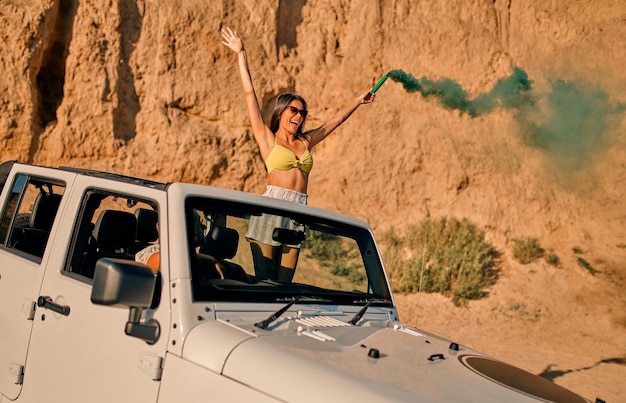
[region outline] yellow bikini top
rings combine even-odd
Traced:
[[[311,172],[313,165],[313,159],[305,141],[300,139],[305,146],[305,151],[301,160],[296,156],[293,151],[277,143],[275,138],[275,144],[265,161],[265,164],[269,174],[275,169],[286,170],[293,168],[298,168],[307,174]]]

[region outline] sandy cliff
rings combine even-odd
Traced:
[[[467,217],[480,226],[503,256],[500,277],[487,298],[459,309],[438,295],[398,296],[403,319],[541,374],[592,399],[599,396],[611,401],[625,400],[626,354],[626,164],[626,8],[621,0],[532,1],[292,0],[271,1],[149,0],[3,0],[0,15],[0,157],[48,165],[70,165],[108,170],[165,181],[189,181],[261,193],[266,175],[249,127],[234,54],[220,43],[219,28],[228,24],[244,37],[260,101],[266,106],[280,91],[296,91],[309,101],[311,128],[394,68],[437,82],[446,78],[463,90],[468,100],[479,99],[520,68],[530,80],[530,89],[505,107],[501,96],[496,107],[473,115],[462,108],[447,107],[436,97],[406,91],[400,83],[390,80],[379,90],[376,101],[359,109],[341,128],[315,150],[316,167],[310,178],[310,203],[367,220],[379,235],[394,225],[400,232],[407,224],[444,215]],[[562,262],[558,269],[542,262],[523,266],[511,259],[512,238],[537,236],[544,247],[553,249]],[[594,276],[579,265],[573,248],[582,250],[584,259],[600,272]]]

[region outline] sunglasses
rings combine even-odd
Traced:
[[[299,113],[302,117],[303,119],[307,117],[308,111],[306,110],[301,110],[293,106],[289,105],[284,109],[286,109],[290,111],[290,112],[294,114],[294,115]]]

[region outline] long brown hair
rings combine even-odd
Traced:
[[[294,100],[301,101],[304,110],[307,110],[307,104],[305,100],[300,96],[292,93],[284,93],[279,95],[276,99],[270,122],[270,128],[271,132],[275,134],[278,130],[280,121],[280,116],[289,104]],[[306,120],[306,117],[303,117],[302,122],[298,128],[297,132],[295,134],[296,139],[302,137],[302,129]]]

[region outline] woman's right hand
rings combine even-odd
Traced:
[[[371,90],[369,91],[360,96],[360,102],[361,104],[365,104],[373,102],[375,98],[375,93],[372,93]]]
[[[221,32],[223,39],[222,43],[234,51],[234,52],[239,53],[244,50],[243,42],[236,32],[232,30],[228,27],[226,27],[221,30]]]

